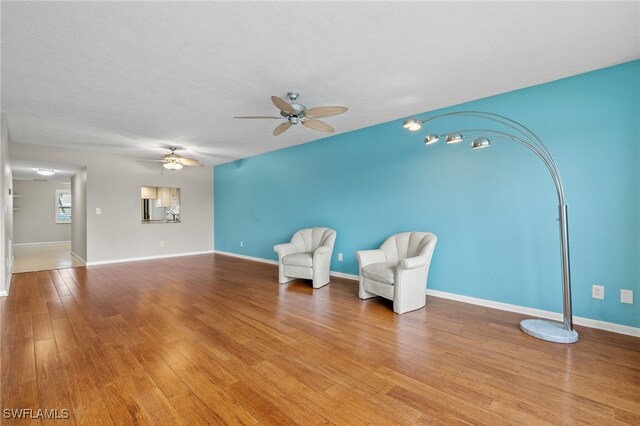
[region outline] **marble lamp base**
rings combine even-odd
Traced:
[[[578,339],[578,333],[574,330],[568,330],[564,328],[563,324],[551,321],[536,319],[529,319],[521,321],[520,326],[521,330],[527,334],[540,339],[557,343],[575,343]]]

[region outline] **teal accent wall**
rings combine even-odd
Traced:
[[[557,200],[552,181],[542,162],[526,149],[512,142],[497,142],[488,149],[472,151],[468,144],[423,146],[424,129],[414,133],[401,128],[401,119],[214,167],[215,225],[215,250],[277,260],[272,245],[288,241],[297,229],[314,226],[327,226],[338,230],[332,265],[334,271],[358,274],[355,250],[377,248],[390,234],[411,230],[434,232],[439,238],[429,276],[428,288],[479,298],[558,312],[562,309]],[[556,158],[564,183],[569,213],[574,315],[631,326],[640,327],[640,96],[640,60],[432,112],[479,110],[503,114],[524,124],[536,132]],[[428,129],[435,134],[478,124],[475,120],[457,118],[436,123]],[[591,299],[591,287],[595,282],[606,286],[606,300]],[[620,289],[634,289],[635,305],[620,304]],[[344,253],[344,262],[337,262],[337,252]]]

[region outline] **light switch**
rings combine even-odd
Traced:
[[[621,303],[629,304],[633,304],[633,290],[625,289],[621,289],[620,292],[620,299]]]
[[[101,214],[101,208],[96,208],[96,214],[99,215]]]

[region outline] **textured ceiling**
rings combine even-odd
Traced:
[[[300,102],[308,106],[345,105],[351,109],[344,115],[325,119],[340,133],[425,111],[545,82],[640,58],[639,2],[453,2],[409,3],[387,2],[366,3],[278,2],[254,3],[222,2],[2,2],[2,110],[8,114],[10,136],[13,141],[111,152],[142,158],[159,157],[166,152],[161,148],[175,144],[188,149],[181,154],[195,157],[211,165],[321,138],[326,136],[298,125],[279,137],[271,136],[277,120],[233,120],[234,115],[273,115],[276,111],[268,97],[294,90],[301,92]]]
[[[80,167],[66,165],[52,162],[30,161],[13,159],[11,163],[13,176],[12,176],[14,180],[38,180],[59,181],[70,182],[72,176],[80,170]],[[39,175],[35,172],[38,168],[45,169],[51,169],[55,170],[55,174],[52,176],[45,176]]]

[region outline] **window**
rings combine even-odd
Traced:
[[[56,223],[71,223],[71,209],[72,203],[71,194],[70,190],[56,190]]]

